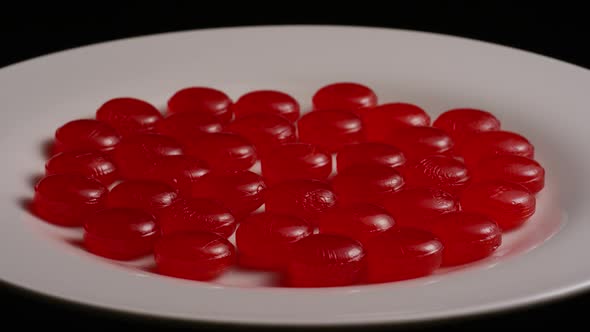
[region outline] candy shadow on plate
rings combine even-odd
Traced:
[[[55,153],[54,152],[54,140],[50,138],[46,138],[48,139],[43,140],[40,146],[40,151],[41,155],[44,159],[48,159],[52,157]]]
[[[84,246],[84,241],[80,238],[67,238],[69,239],[64,239],[65,242],[70,245],[76,248],[81,250],[86,251],[85,247]]]
[[[29,176],[28,180],[29,186],[31,186],[33,189],[39,181],[44,177],[44,175],[40,173],[36,173]]]

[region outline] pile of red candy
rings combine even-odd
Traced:
[[[461,265],[489,256],[500,246],[503,232],[519,227],[535,213],[535,194],[544,187],[544,169],[533,158],[534,146],[520,134],[501,130],[499,120],[489,112],[473,109],[455,109],[444,112],[431,124],[430,116],[418,106],[405,103],[378,104],[374,91],[360,84],[339,82],[320,88],[313,97],[313,110],[300,117],[300,106],[294,98],[279,91],[256,91],[243,95],[235,103],[224,93],[211,88],[193,87],[180,90],[169,99],[166,117],[148,102],[132,98],[114,98],[98,108],[95,119],[74,120],[61,126],[55,133],[54,154],[46,163],[46,175],[36,186],[32,209],[39,218],[60,226],[84,227],[84,245],[89,252],[113,259],[128,260],[154,254],[158,273],[187,279],[212,280],[234,266],[280,273],[285,286],[318,287],[395,281],[428,275],[441,266]],[[248,170],[260,159],[262,175]],[[226,239],[235,233],[236,247]],[[333,174],[333,153],[338,171]],[[265,212],[253,212],[265,204]]]

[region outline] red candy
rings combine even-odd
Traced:
[[[212,172],[202,177],[194,183],[192,193],[193,197],[210,198],[220,201],[226,207],[239,219],[259,208],[264,202],[264,193],[266,188],[266,184],[261,176],[255,173],[248,171],[240,171],[242,172],[228,173]]]
[[[379,165],[356,165],[348,168],[340,172],[333,178],[332,183],[334,190],[340,202],[344,204],[363,202],[381,204],[385,198],[395,192],[400,190],[404,184],[404,180],[398,171],[390,167]]]
[[[497,222],[500,227],[505,231],[516,228],[521,225],[533,215],[535,211],[536,203],[535,196],[523,186],[518,184],[502,181],[491,181],[487,182],[476,183],[466,188],[461,197],[461,206],[464,211],[484,214],[490,217]]]
[[[191,199],[180,199],[161,212],[158,217],[163,236],[176,233],[185,233],[195,231],[204,231],[218,234],[226,238],[233,234],[237,225],[234,217],[227,208],[223,207],[219,202],[209,199],[204,199],[195,198]]]
[[[395,223],[394,219],[389,215],[387,211],[380,207],[375,205],[364,203],[358,203],[345,206],[339,206],[325,213],[320,217],[319,224],[319,229],[320,233],[329,234],[337,234],[357,240],[363,244],[369,239],[377,234],[384,232],[392,228]]]
[[[472,135],[481,132],[492,131],[496,131],[500,130],[501,125],[499,120],[495,116],[488,112],[475,109],[464,108],[462,109],[453,109],[443,113],[434,121],[433,126],[441,129],[447,132],[458,145],[462,144]]]
[[[453,194],[457,195],[470,183],[471,175],[464,163],[452,157],[441,155],[434,155],[425,158],[413,164],[405,170],[406,178],[408,184],[414,186],[430,186],[439,188]]]
[[[84,244],[87,250],[97,255],[113,259],[124,260],[128,260],[137,258],[151,254],[155,243],[159,235],[159,230],[155,218],[149,213],[145,211],[137,209],[119,208],[101,210],[100,211],[88,217],[84,225]]]
[[[241,221],[236,233],[236,244],[238,251],[238,259],[241,266],[248,268],[268,270],[281,270],[285,268],[290,254],[290,248],[293,243],[312,234],[313,230],[312,226],[304,220],[294,216],[270,213],[254,214]]]
[[[539,163],[532,159],[526,157],[507,155],[482,160],[475,169],[474,174],[475,181],[498,180],[502,180],[519,184],[524,186],[534,194],[542,190],[544,186],[544,182],[545,172],[543,167]]]
[[[359,110],[365,129],[368,141],[381,142],[386,140],[392,131],[399,127],[410,126],[430,126],[430,117],[423,109],[415,105],[406,103],[388,103],[372,108]]]
[[[54,153],[66,151],[75,151],[79,150],[109,152],[113,150],[121,140],[119,133],[112,127],[102,122],[94,120],[81,119],[68,122],[56,130],[55,134]]]
[[[444,247],[442,264],[447,266],[452,265],[458,265],[467,263],[482,259],[491,255],[500,245],[502,241],[501,230],[496,222],[490,218],[484,215],[465,212],[452,212],[441,215],[432,220],[429,224],[429,229],[442,243]]]
[[[393,129],[387,139],[386,142],[400,149],[409,160],[418,160],[430,155],[441,154],[446,154],[450,153],[454,146],[454,142],[447,133],[440,129],[431,127],[413,126],[407,126]]]
[[[232,101],[225,93],[215,89],[204,87],[188,87],[177,92],[168,100],[168,112],[171,113],[191,112],[206,113],[214,116],[223,124],[227,124],[232,120],[233,114],[230,108]]]
[[[113,159],[118,167],[121,176],[127,179],[139,179],[143,177],[145,172],[155,165],[156,160],[164,156],[183,155],[183,147],[173,138],[157,134],[140,134],[125,137],[117,147],[113,153]]]
[[[96,112],[96,119],[110,125],[124,136],[132,134],[145,133],[154,131],[158,122],[163,118],[160,112],[152,105],[142,100],[131,98],[116,98],[108,101],[101,106]]]
[[[235,250],[232,244],[226,239],[214,233],[200,232],[192,233],[180,233],[162,237],[156,244],[154,250],[154,254],[158,272],[162,274],[180,278],[205,281],[217,278],[235,263],[236,258]]]
[[[205,161],[210,166],[212,170],[225,171],[235,171],[246,170],[253,166],[256,161],[257,155],[254,147],[251,143],[241,136],[229,133],[214,133],[212,134],[202,135],[187,143],[186,149],[188,154]]]
[[[70,173],[76,173],[96,180],[100,182],[105,186],[109,186],[118,179],[117,168],[108,156],[98,151],[70,151],[57,154],[47,161],[45,167],[47,175]]]
[[[443,244],[432,234],[428,232],[409,228],[402,228],[388,231],[371,238],[365,245],[365,249],[367,254],[367,281],[371,283],[377,283],[394,281],[415,278],[429,275],[441,265],[443,254]]]
[[[51,223],[63,226],[81,226],[84,222],[84,218],[104,208],[108,193],[108,189],[103,185],[97,181],[78,174],[59,174],[48,176],[39,181],[35,187],[35,193],[32,205],[33,212],[39,217]]]
[[[61,226],[85,226],[84,245],[89,252],[112,259],[129,260],[153,253],[159,274],[202,281],[218,278],[232,266],[274,272],[287,287],[326,287],[397,281],[429,275],[441,266],[457,266],[490,257],[502,242],[502,232],[518,228],[536,212],[536,195],[544,186],[545,169],[534,159],[534,146],[520,134],[501,130],[500,121],[489,112],[468,108],[451,109],[441,114],[431,126],[431,117],[417,105],[397,102],[379,105],[375,92],[362,84],[342,82],[324,86],[312,96],[312,111],[300,117],[300,103],[291,96],[276,90],[257,90],[244,94],[234,103],[224,92],[206,87],[190,87],[177,91],[168,101],[166,118],[152,105],[136,98],[115,98],[104,103],[96,112],[96,120],[77,120],[66,123],[55,132],[54,155],[46,164],[46,176],[36,185],[31,210],[39,217]],[[228,240],[235,231],[236,249]],[[256,160],[260,159],[260,174],[249,170],[257,170]]]
[[[362,245],[357,241],[339,235],[321,234],[315,234],[304,238],[293,244],[290,258],[287,269],[286,280],[287,284],[293,287],[322,287],[343,286],[355,284],[360,280],[365,264],[365,253]]]
[[[336,162],[338,172],[342,171],[352,166],[361,165],[374,165],[372,164],[382,165],[390,167],[398,167],[404,165],[406,161],[404,154],[398,149],[388,144],[369,142],[364,143],[354,144],[346,146],[338,152]]]
[[[468,166],[475,167],[483,160],[489,158],[501,155],[513,155],[526,157],[532,159],[534,156],[534,147],[527,139],[520,135],[512,132],[504,131],[492,131],[490,132],[482,132],[471,136],[468,142],[464,144],[461,151],[465,161]]]
[[[277,147],[283,144],[295,142],[297,139],[295,126],[285,118],[281,116],[273,114],[258,113],[240,117],[226,127],[226,131],[235,133],[245,138],[255,146],[258,155],[263,156],[268,154]]]
[[[323,87],[316,92],[313,97],[313,105],[316,110],[328,109],[335,110],[353,111],[361,108],[372,107],[377,104],[377,97],[371,89],[363,85],[355,83],[341,82],[343,83],[334,83]]]
[[[180,142],[184,142],[189,141],[201,134],[221,132],[223,128],[221,124],[217,118],[211,114],[195,112],[184,112],[180,113],[175,113],[168,116],[157,124],[157,132],[161,134],[175,138]]]
[[[336,205],[336,196],[327,183],[315,180],[291,180],[274,185],[267,190],[265,196],[265,205],[266,211],[276,213],[293,215],[301,218],[316,225],[320,216],[331,209]]]
[[[322,110],[306,113],[298,122],[299,137],[302,142],[314,144],[329,152],[335,152],[348,144],[361,142],[365,140],[365,136],[361,119],[357,115],[352,112],[333,110]]]
[[[273,150],[271,154],[266,155],[261,161],[261,165],[262,173],[266,180],[271,184],[287,180],[302,179],[311,179],[324,180],[328,178],[332,171],[332,158],[328,153],[313,145],[304,143],[293,143],[283,145]]]
[[[208,165],[204,162],[191,156],[181,155],[172,155],[170,156],[164,156],[154,160],[153,166],[148,169],[141,175],[141,179],[159,181],[167,184],[176,189],[181,193],[190,195],[194,183],[201,177],[209,172]]]
[[[426,222],[435,217],[442,214],[459,210],[459,203],[453,195],[445,191],[439,189],[427,187],[416,187],[414,188],[407,188],[390,196],[384,201],[383,205],[387,211],[391,214],[398,225],[422,228],[425,227]]]
[[[232,109],[235,114],[236,118],[247,116],[254,114],[271,114],[283,116],[292,123],[299,119],[300,109],[299,103],[294,98],[287,94],[279,91],[267,90],[259,90],[250,92],[240,97],[232,107]]]
[[[108,207],[119,207],[143,209],[157,216],[162,210],[172,204],[178,198],[178,194],[176,190],[167,184],[159,182],[144,180],[128,180],[118,184],[113,188],[109,194],[107,204]]]

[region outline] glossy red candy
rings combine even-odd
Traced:
[[[482,132],[471,136],[468,142],[463,145],[461,151],[466,164],[471,167],[476,167],[484,159],[502,155],[512,155],[521,156],[529,158],[534,158],[534,147],[527,139],[520,135],[512,132],[504,131],[493,131],[489,132]]]
[[[146,180],[127,180],[116,185],[110,192],[108,197],[107,206],[112,208],[117,207],[143,209],[157,216],[165,208],[172,204],[178,198],[178,194],[176,190],[167,184],[159,182]]]
[[[227,124],[232,120],[233,114],[230,108],[232,101],[226,94],[221,91],[215,89],[204,87],[188,87],[177,92],[168,100],[168,112],[171,113],[191,112],[206,113],[214,116],[223,124]]]
[[[408,185],[428,187],[429,186],[439,188],[453,194],[458,195],[470,182],[471,178],[471,174],[464,163],[452,157],[441,155],[432,155],[412,164],[412,165],[404,170],[404,174]]]
[[[352,112],[335,110],[322,110],[307,113],[301,117],[297,124],[299,136],[301,142],[314,144],[329,152],[336,152],[343,147],[348,144],[361,142],[365,140],[365,136],[361,119],[357,115]]]
[[[45,177],[36,184],[35,189],[35,195],[31,206],[34,213],[39,217],[51,223],[64,226],[83,226],[86,217],[104,208],[107,199],[108,189],[98,181],[91,179],[79,174],[57,174]]]
[[[233,234],[237,225],[236,220],[227,208],[223,207],[219,202],[209,199],[191,198],[193,199],[179,199],[159,214],[158,218],[163,235],[167,235],[177,233],[184,233],[196,231],[204,231],[218,234],[226,238]]]
[[[300,218],[294,216],[288,215],[269,213],[258,213],[250,216],[241,221],[236,233],[236,244],[238,251],[238,260],[240,265],[248,268],[268,270],[281,270],[285,268],[290,254],[290,248],[293,243],[312,234],[314,229],[309,223]]]
[[[301,218],[316,225],[320,216],[336,206],[336,196],[327,183],[316,180],[292,180],[286,181],[270,187],[265,194],[265,209],[269,212],[284,214],[293,215]]]
[[[190,196],[192,191],[193,184],[201,177],[209,172],[209,167],[205,162],[191,156],[183,155],[162,156],[155,160],[153,165],[142,175],[142,179],[158,181],[165,183],[178,190],[179,192]]]
[[[266,188],[266,184],[261,176],[255,173],[247,171],[228,173],[212,172],[200,178],[193,184],[192,197],[211,198],[220,201],[226,207],[239,219],[259,208],[264,202],[264,193]]]
[[[385,208],[393,217],[397,225],[404,226],[423,228],[426,222],[435,217],[442,214],[459,210],[459,203],[453,195],[445,191],[436,188],[426,187],[415,187],[413,188],[406,188],[392,195],[385,200],[383,204]]]
[[[124,136],[132,134],[146,133],[155,131],[156,125],[163,117],[156,107],[149,103],[139,99],[133,98],[116,98],[108,101],[101,106],[96,112],[96,119],[108,124],[114,128]]]
[[[336,162],[338,172],[342,171],[352,166],[361,165],[374,165],[372,164],[382,165],[390,167],[398,167],[404,165],[406,161],[404,154],[397,148],[387,144],[371,142],[347,145],[338,152]]]
[[[544,182],[545,172],[543,167],[539,163],[532,159],[526,157],[509,155],[504,155],[482,160],[474,170],[474,181],[501,180],[521,184],[534,194],[542,190],[544,186]]]
[[[346,204],[361,202],[373,203],[380,205],[386,197],[400,190],[404,184],[404,180],[398,171],[391,167],[380,165],[356,165],[348,168],[340,172],[333,178],[332,183],[334,191],[338,197],[339,202]]]
[[[355,284],[360,280],[365,264],[365,253],[363,247],[359,242],[349,238],[338,235],[326,234],[313,234],[293,244],[292,251],[288,265],[285,279],[288,285],[294,287],[322,287],[343,286]]]
[[[284,117],[274,114],[258,113],[240,117],[226,127],[226,131],[240,135],[245,138],[254,145],[259,156],[263,156],[268,155],[275,148],[283,144],[295,142],[297,139],[295,126]]]
[[[472,135],[480,132],[493,131],[500,131],[501,123],[495,116],[488,112],[482,110],[466,108],[448,110],[443,113],[434,121],[433,126],[441,129],[448,133],[452,137],[456,144],[461,145]]]
[[[434,127],[412,126],[395,128],[391,131],[386,141],[390,144],[400,149],[404,154],[408,160],[414,161],[430,155],[439,154],[447,154],[451,152],[454,146],[454,143],[450,136],[442,130]]]
[[[232,244],[225,238],[213,233],[201,232],[195,232],[191,233],[179,233],[161,237],[154,247],[154,254],[158,272],[165,275],[181,278],[204,281],[213,279],[218,277],[222,274],[235,263],[236,258],[235,250]]]
[[[388,136],[395,128],[407,126],[430,126],[430,116],[421,108],[415,105],[406,103],[388,103],[373,108],[363,109],[358,111],[362,119],[368,141],[379,142],[385,141]]]
[[[377,96],[371,89],[361,84],[345,82],[340,82],[324,86],[315,93],[312,100],[314,108],[318,110],[328,109],[335,110],[353,111],[361,108],[372,107],[377,104]]]
[[[46,175],[70,173],[76,173],[96,180],[108,187],[119,178],[116,166],[108,156],[103,153],[96,151],[70,151],[60,153],[49,159],[45,165]]]
[[[325,234],[337,234],[357,240],[363,244],[370,238],[393,227],[395,223],[393,218],[386,210],[379,206],[366,203],[357,203],[349,205],[339,206],[323,214],[319,220],[319,232]]]
[[[155,218],[149,213],[143,210],[126,208],[114,208],[112,209],[104,209],[86,218],[84,226],[84,245],[87,250],[97,255],[113,259],[124,260],[128,260],[138,258],[152,253],[155,242],[159,235],[159,230]]]
[[[380,283],[415,278],[429,275],[441,265],[443,254],[443,244],[432,234],[425,231],[409,228],[400,228],[394,230],[382,233],[372,238],[365,244],[365,248],[367,261],[367,273],[366,278],[369,283]]]
[[[230,133],[211,133],[213,134],[202,135],[187,143],[186,148],[187,154],[194,156],[199,159],[204,160],[210,166],[212,170],[223,171],[235,171],[246,170],[253,166],[256,161],[257,155],[254,147],[251,143],[241,136]]]
[[[490,217],[497,222],[500,227],[505,231],[513,229],[521,225],[534,214],[536,206],[535,196],[527,189],[523,186],[518,184],[509,182],[496,180],[494,181],[475,183],[465,189],[460,200],[463,211],[478,213],[486,215]]]
[[[56,153],[66,151],[75,151],[79,150],[108,152],[112,151],[121,139],[119,133],[112,127],[107,124],[96,120],[81,119],[71,121],[58,128],[55,133],[54,152]]]
[[[195,112],[183,112],[171,114],[158,123],[157,128],[157,132],[164,135],[172,137],[181,142],[189,141],[201,134],[221,132],[223,128],[221,124],[217,118],[211,114]]]
[[[240,97],[232,107],[234,113],[237,119],[238,118],[255,114],[271,114],[283,116],[292,123],[299,119],[300,109],[299,103],[294,98],[287,94],[279,91],[269,90],[258,90],[247,93]]]
[[[153,167],[159,158],[165,156],[179,155],[183,154],[183,146],[171,137],[155,134],[139,134],[125,137],[120,143],[112,154],[114,162],[117,166],[122,177],[128,179],[139,179],[143,177],[146,171]]]
[[[501,229],[495,221],[484,215],[460,211],[443,214],[433,219],[429,224],[429,230],[440,240],[444,247],[442,264],[446,266],[463,264],[482,259],[491,255],[500,245],[502,241]]]
[[[261,160],[261,165],[262,173],[269,184],[273,184],[283,181],[297,179],[313,179],[324,180],[328,178],[332,171],[332,159],[331,155],[314,145],[303,143],[292,143],[283,145],[275,149]]]

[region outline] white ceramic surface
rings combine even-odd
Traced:
[[[453,317],[521,306],[579,291],[590,286],[590,265],[586,261],[590,232],[590,182],[586,171],[590,168],[588,98],[590,71],[534,54],[477,41],[420,32],[352,27],[285,26],[202,30],[129,39],[70,50],[20,63],[0,70],[0,143],[2,159],[1,185],[0,280],[55,297],[116,310],[185,320],[267,324],[328,325],[404,322]],[[506,129],[522,132],[536,145],[539,159],[547,169],[547,186],[538,199],[538,212],[526,226],[505,236],[503,245],[493,257],[465,267],[441,271],[430,277],[389,284],[322,289],[291,289],[263,286],[273,282],[270,275],[234,271],[212,284],[161,277],[150,272],[151,259],[128,263],[116,263],[87,254],[76,245],[81,232],[51,226],[29,215],[21,205],[32,196],[32,179],[43,170],[42,144],[59,125],[74,118],[90,116],[103,101],[116,96],[135,96],[160,105],[176,90],[189,85],[207,85],[225,90],[234,98],[251,89],[276,88],[295,95],[306,107],[315,89],[335,81],[358,81],[374,88],[382,101],[404,101],[418,104],[434,115],[452,107],[472,107],[490,110],[502,120]]]

